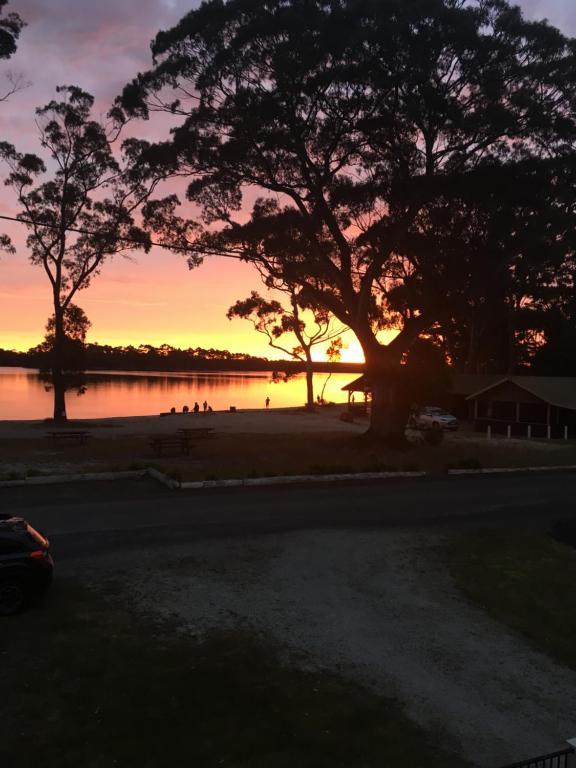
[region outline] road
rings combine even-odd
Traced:
[[[576,511],[576,472],[472,476],[429,479],[305,486],[222,489],[182,492],[170,491],[149,480],[130,482],[104,482],[2,489],[0,493],[0,509],[21,514],[52,538],[58,554],[71,557],[80,545],[83,552],[144,546],[148,543],[172,543],[186,537],[195,538],[318,528],[409,526],[419,525],[540,524],[571,515]]]
[[[196,632],[252,628],[322,667],[403,702],[408,716],[425,728],[441,733],[447,744],[480,766],[501,765],[523,756],[551,751],[574,731],[576,674],[559,666],[493,620],[459,593],[435,553],[446,527],[492,525],[547,527],[555,519],[575,514],[576,473],[494,475],[344,484],[172,492],[150,481],[99,483],[0,489],[0,509],[22,514],[51,537],[59,575],[103,589],[118,589],[148,615],[170,616]],[[255,535],[286,531],[294,532],[284,536]]]

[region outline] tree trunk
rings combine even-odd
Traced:
[[[465,366],[466,373],[478,374],[477,336],[476,319],[475,310],[470,322],[468,351]]]
[[[306,356],[306,381],[307,393],[306,408],[309,410],[313,410],[315,405],[314,399],[313,378],[312,360],[311,355],[309,350],[305,350]]]
[[[53,418],[55,422],[63,422],[67,421],[65,398],[65,379],[63,369],[63,363],[65,339],[62,310],[58,307],[55,312],[55,325],[54,346],[52,352],[52,381],[54,397],[54,405]]]
[[[507,321],[506,325],[507,339],[507,357],[506,372],[509,376],[514,373],[516,368],[516,345],[515,322],[515,309],[512,305],[513,300],[509,299],[507,306]]]
[[[392,357],[386,347],[381,347],[378,351],[373,350],[366,356],[367,362],[366,373],[372,387],[372,398],[369,434],[390,445],[400,446],[406,443],[405,433],[410,407],[410,394],[403,368],[400,364],[400,360]]]
[[[330,379],[332,375],[332,372],[330,372],[324,382],[321,392],[320,399],[323,404],[324,402],[324,396],[327,384]]]

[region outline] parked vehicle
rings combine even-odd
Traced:
[[[50,551],[50,542],[24,519],[10,514],[0,513],[0,617],[17,613],[27,607],[32,600],[48,588],[52,580],[54,564]]]
[[[410,415],[408,426],[415,429],[429,429],[440,428],[444,430],[454,431],[458,429],[459,423],[455,416],[438,407],[426,406],[413,411]]]

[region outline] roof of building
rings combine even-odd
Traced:
[[[504,374],[454,374],[451,378],[451,392],[454,394],[467,396],[489,387],[499,382],[504,378]]]
[[[490,374],[455,374],[452,378],[451,393],[463,396],[470,400],[506,382],[511,382],[550,405],[570,410],[576,410],[576,378],[568,377],[559,377],[537,376]],[[371,390],[371,381],[365,374],[347,384],[341,390],[352,392],[366,392]]]
[[[355,392],[359,391],[364,392],[371,390],[371,384],[365,374],[347,384],[342,387],[341,390],[346,391]]]
[[[509,382],[521,388],[550,405],[570,410],[576,410],[576,378],[566,377],[522,376],[504,376],[471,394],[466,398],[470,400],[504,383]]]
[[[465,395],[469,395],[494,383],[501,381],[503,377],[502,375],[491,375],[481,374],[477,375],[471,374],[456,374],[452,376],[452,383],[451,390],[454,394]],[[358,391],[363,392],[370,391],[372,387],[371,380],[365,375],[363,375],[342,387],[342,391],[356,392]]]

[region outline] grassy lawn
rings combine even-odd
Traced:
[[[125,609],[119,601],[60,582],[42,606],[20,616],[3,620],[0,635],[0,764],[22,768],[112,768],[184,766],[251,768],[366,768],[388,766],[455,768],[465,763],[439,749],[433,739],[407,720],[398,705],[336,677],[299,670],[269,645],[244,635],[218,636],[199,642],[168,625],[157,625]]]
[[[442,550],[458,587],[472,600],[484,608],[490,615],[526,637],[537,647],[561,663],[576,669],[576,549],[559,543],[545,536],[518,531],[491,530],[464,534],[454,539]]]
[[[407,471],[422,470],[440,474],[450,468],[474,468],[485,467],[576,464],[576,446],[569,444],[553,445],[499,441],[448,439],[440,447],[412,446],[405,450],[391,450],[367,440],[364,436],[332,432],[308,434],[245,434],[220,432],[212,439],[195,441],[190,456],[175,456],[159,459],[153,456],[145,436],[111,437],[101,433],[86,445],[55,446],[41,439],[0,440],[0,462],[6,466],[20,465],[17,471],[5,471],[2,476],[8,479],[24,474],[55,473],[62,471],[93,471],[138,469],[154,466],[184,480],[203,480],[299,474],[326,474],[352,472]]]

